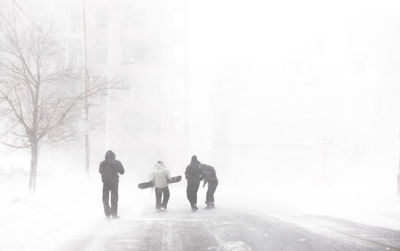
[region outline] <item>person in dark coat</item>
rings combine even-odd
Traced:
[[[195,155],[191,157],[191,162],[189,166],[187,166],[185,173],[185,177],[187,180],[187,199],[189,200],[192,210],[192,211],[196,211],[198,209],[197,204],[197,194],[199,187],[201,179],[201,171],[199,167],[199,163],[200,163]]]
[[[101,162],[99,167],[99,171],[101,175],[103,184],[103,194],[102,198],[104,207],[104,212],[107,218],[108,217],[118,218],[118,192],[119,174],[123,175],[125,171],[123,166],[120,161],[116,160],[116,154],[110,150],[105,153],[105,159]],[[109,195],[111,191],[111,208],[109,202]]]
[[[203,184],[203,188],[208,183],[208,187],[206,196],[206,200],[205,204],[207,205],[206,208],[207,209],[215,208],[214,201],[215,203],[214,194],[218,185],[218,181],[215,170],[212,166],[206,165],[200,162],[199,167],[201,170],[201,175],[204,180]]]

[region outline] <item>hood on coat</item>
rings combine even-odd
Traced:
[[[190,165],[197,165],[201,162],[199,162],[196,155],[193,155],[191,159],[191,161]]]
[[[108,150],[105,155],[105,160],[109,161],[110,160],[115,160],[116,156],[114,152],[110,150]]]
[[[155,168],[158,169],[164,168],[165,166],[163,162],[161,161],[157,161],[156,165],[155,163]]]

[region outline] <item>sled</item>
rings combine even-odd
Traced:
[[[154,182],[152,181],[147,181],[149,182],[140,183],[138,184],[138,188],[141,189],[145,189],[149,188],[154,187]],[[182,177],[183,176],[174,176],[173,178],[172,176],[170,180],[168,180],[168,184],[172,183],[176,183],[181,181]]]

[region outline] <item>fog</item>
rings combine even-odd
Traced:
[[[330,3],[285,1],[280,3],[257,1],[246,3],[240,1],[196,2],[122,1],[86,1],[87,22],[88,64],[93,74],[122,75],[130,90],[115,91],[112,98],[99,105],[102,113],[90,130],[92,140],[91,169],[94,175],[106,149],[110,148],[116,151],[130,172],[144,175],[156,160],[164,160],[173,171],[182,173],[191,155],[198,154],[200,160],[216,167],[221,178],[235,185],[239,177],[245,178],[245,183],[267,185],[272,182],[289,185],[303,180],[307,184],[351,182],[350,189],[358,187],[357,182],[366,182],[368,187],[374,186],[389,193],[394,192],[398,162],[398,147],[399,127],[397,94],[398,66],[400,53],[397,15],[400,7],[392,0],[380,3],[351,1]],[[53,23],[66,51],[78,64],[82,64],[81,1],[60,1],[19,2],[31,20],[46,20]],[[54,155],[64,158],[69,169],[79,170],[82,159],[81,143],[75,142],[73,146],[49,147],[41,156],[44,170],[47,160],[51,162]],[[16,161],[13,153],[8,164]]]
[[[65,60],[78,67],[84,67],[82,5],[86,12],[87,65],[90,76],[118,77],[124,84],[124,89],[108,91],[107,96],[93,99],[89,124],[82,119],[77,122],[82,130],[75,140],[40,146],[36,196],[58,197],[68,194],[67,200],[75,201],[69,189],[72,183],[74,195],[81,195],[84,205],[100,217],[102,213],[100,197],[101,183],[98,166],[107,150],[112,149],[126,169],[126,174],[120,178],[121,202],[127,208],[141,208],[153,202],[152,196],[136,188],[138,183],[146,181],[157,160],[162,160],[174,175],[183,175],[192,155],[197,155],[199,160],[215,168],[220,184],[215,196],[232,207],[247,205],[263,210],[270,200],[299,205],[321,206],[322,201],[331,202],[327,207],[342,207],[354,198],[365,199],[365,205],[370,206],[384,198],[395,196],[398,188],[400,124],[399,108],[400,52],[400,4],[396,1],[268,1],[220,1],[102,0],[35,0],[11,0],[0,3],[1,9],[16,8],[24,22],[53,23],[55,37],[65,53]],[[28,192],[29,150],[17,150],[1,146],[0,186],[13,192],[7,195],[10,200]],[[90,169],[86,172],[83,132],[88,132],[90,139]],[[186,202],[184,181],[176,185],[176,197]],[[235,201],[235,195],[248,200]],[[314,199],[301,199],[297,196],[310,196]]]

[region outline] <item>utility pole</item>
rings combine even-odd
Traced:
[[[399,160],[398,168],[397,177],[397,195],[399,195],[400,197],[400,157]],[[399,136],[400,138],[400,133]]]
[[[87,172],[89,172],[90,166],[90,154],[89,133],[89,103],[88,96],[86,95],[89,89],[89,77],[88,73],[87,56],[87,40],[86,19],[86,0],[82,0],[82,15],[83,37],[83,57],[84,69],[84,89],[85,93],[84,104],[85,116],[86,128],[84,137],[85,147],[85,168]]]
[[[106,68],[107,66],[106,72],[108,77],[112,75],[113,69],[112,71],[113,63],[113,49],[114,43],[113,38],[114,40],[113,33],[113,24],[115,16],[114,15],[114,11],[113,7],[110,6],[107,13],[107,55]],[[110,147],[110,127],[111,129],[110,120],[110,113],[109,115],[110,109],[110,92],[109,88],[107,88],[106,97],[106,104],[105,121],[105,128],[106,126],[105,135],[105,149],[109,149]],[[107,82],[107,87],[109,87],[108,84]]]
[[[399,195],[400,197],[400,161],[399,163],[399,167],[397,177],[397,195]]]

